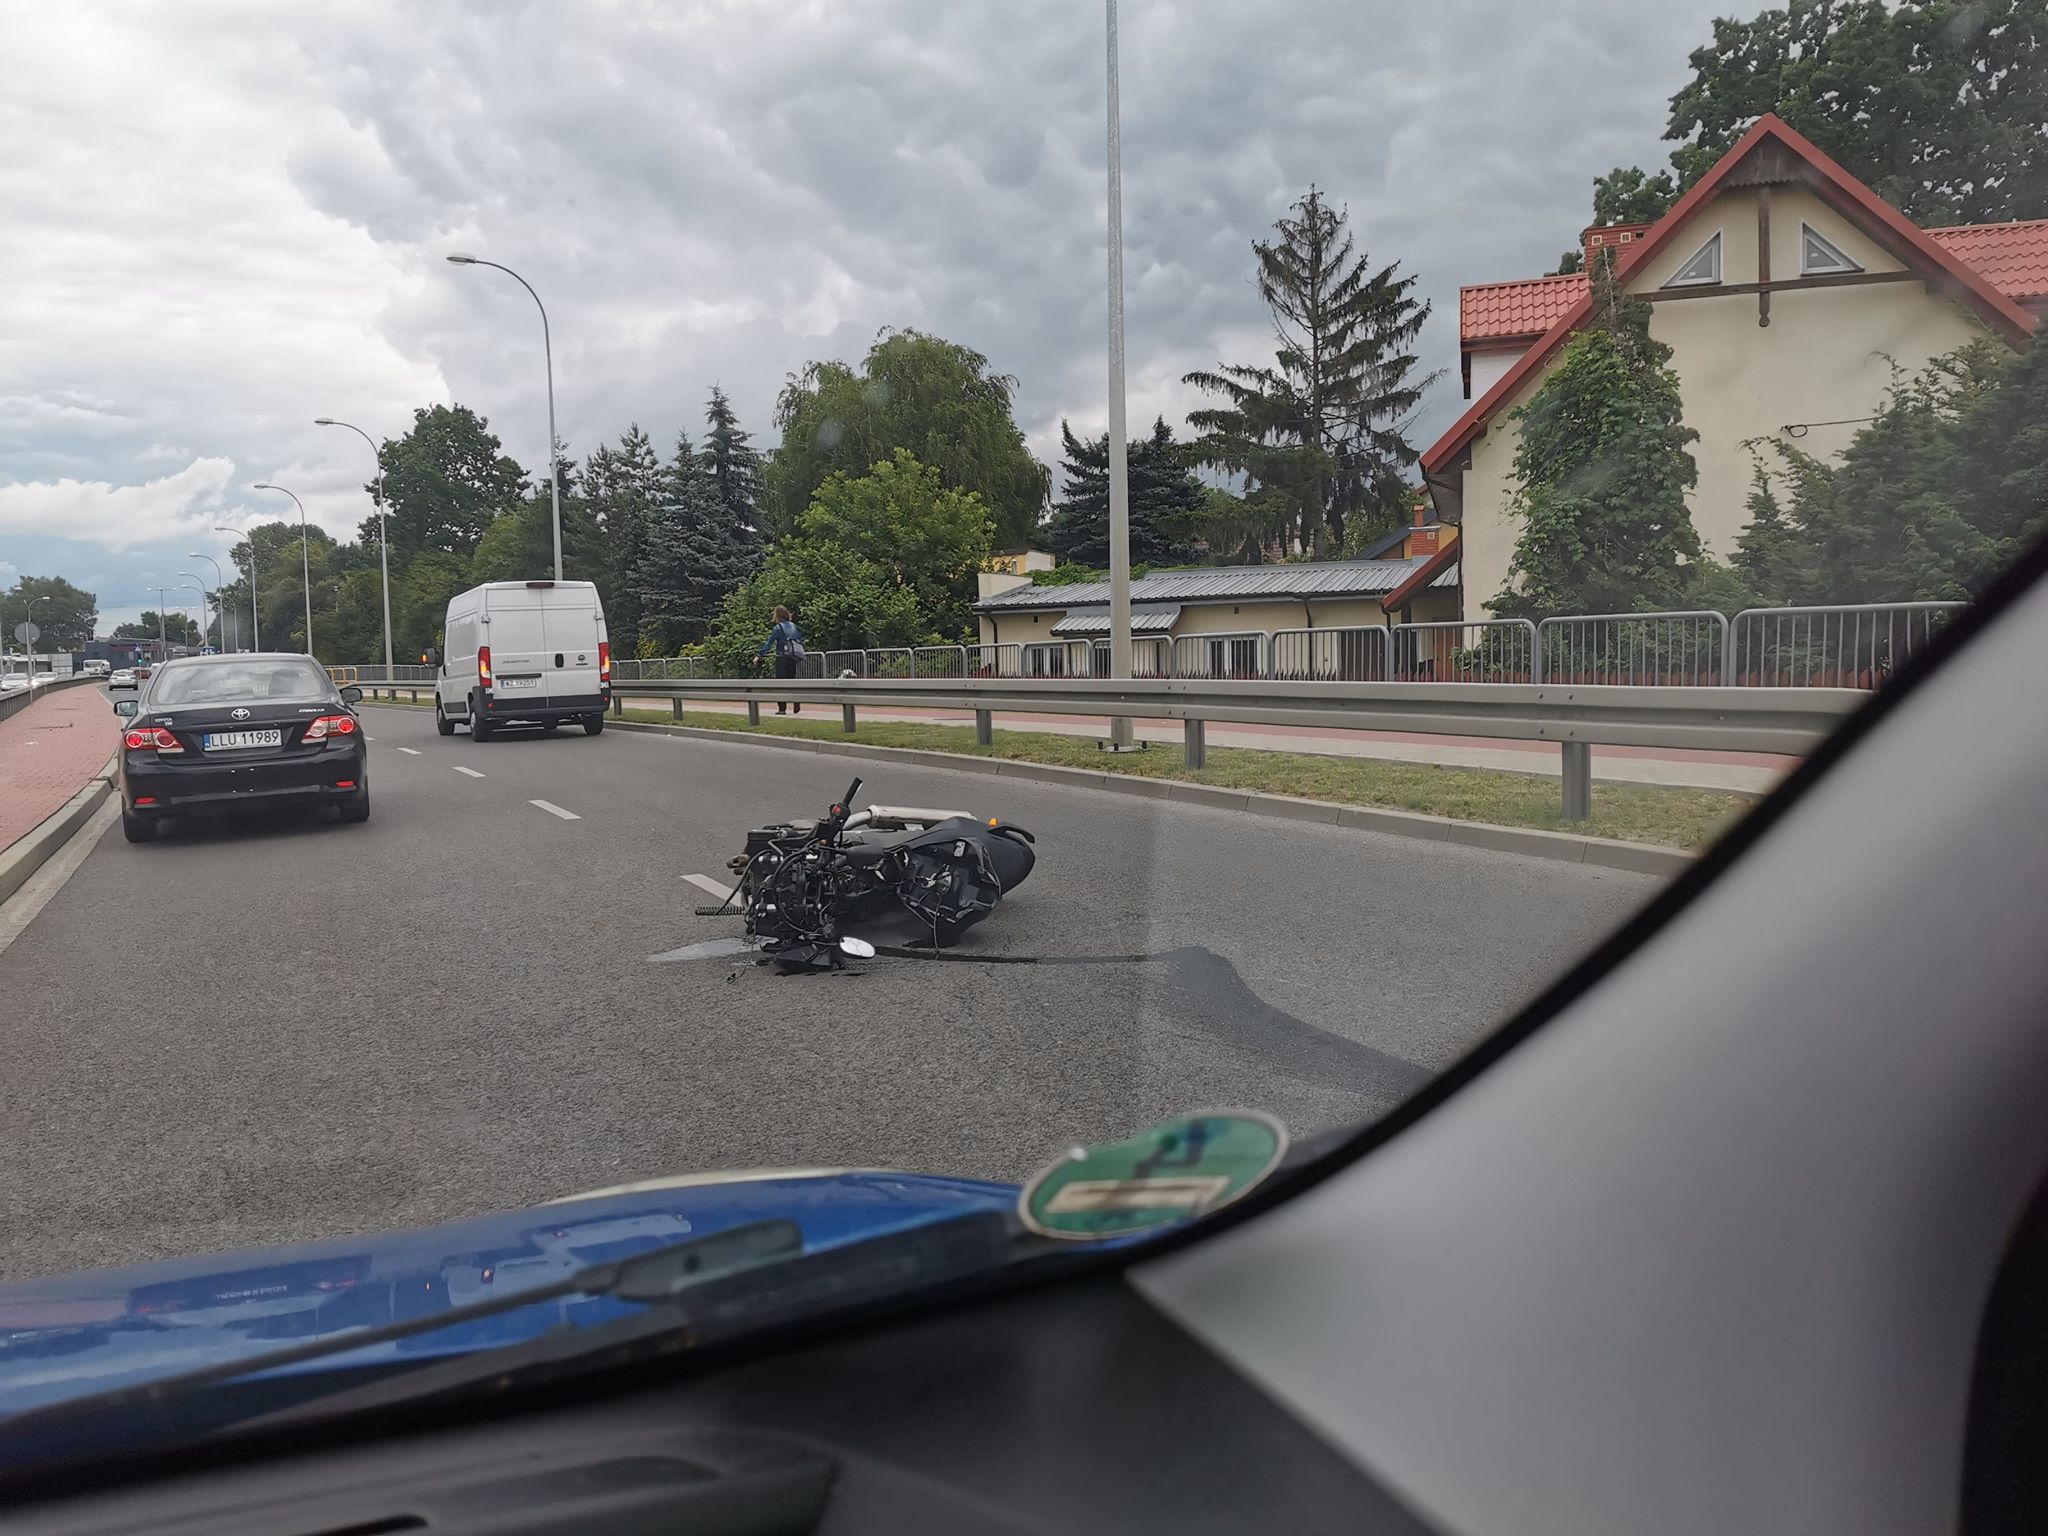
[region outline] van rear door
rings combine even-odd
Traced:
[[[490,648],[493,695],[503,700],[541,702],[547,694],[546,673],[548,659],[543,611],[544,589],[506,586],[486,588],[485,600],[488,623],[482,627],[478,642]]]
[[[568,587],[558,587],[538,594],[544,598],[546,689],[551,701],[598,700],[601,694],[600,643],[606,638],[595,587],[580,584]]]

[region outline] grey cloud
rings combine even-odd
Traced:
[[[371,3],[329,14],[196,0],[104,25],[93,6],[35,39],[25,69],[47,85],[0,114],[11,141],[64,146],[47,173],[1,165],[0,267],[27,274],[0,302],[0,478],[147,485],[175,467],[154,444],[236,462],[235,485],[288,471],[322,523],[345,532],[361,517],[362,445],[309,426],[316,413],[402,431],[412,406],[453,398],[476,406],[529,468],[545,457],[538,317],[511,279],[439,260],[463,246],[519,269],[550,306],[562,432],[583,452],[637,420],[659,438],[699,426],[707,386],[721,381],[761,439],[781,381],[811,357],[857,357],[881,326],[914,324],[975,346],[1020,380],[1020,419],[1049,456],[1061,414],[1098,430],[1104,414],[1102,34],[1099,4],[872,0],[864,5]],[[1576,235],[1598,171],[1659,158],[1664,105],[1715,7],[1705,1],[1562,0],[1545,8],[1476,0],[1407,7],[1342,0],[1123,0],[1123,107],[1128,325],[1134,418],[1196,405],[1177,376],[1263,344],[1249,248],[1312,180],[1350,207],[1360,247],[1415,274],[1436,310],[1423,337],[1426,364],[1450,370],[1416,430],[1425,441],[1455,413],[1457,285],[1543,271]]]

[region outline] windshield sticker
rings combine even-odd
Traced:
[[[1019,1216],[1031,1230],[1056,1239],[1089,1240],[1120,1236],[1190,1220],[1234,1201],[1262,1181],[1278,1166],[1287,1148],[1287,1133],[1276,1119],[1252,1112],[1218,1111],[1172,1118],[1123,1141],[1073,1148],[1066,1157],[1037,1175],[1020,1196]]]

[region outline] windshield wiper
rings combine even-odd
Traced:
[[[140,1407],[159,1408],[199,1388],[420,1335],[567,1296],[611,1297],[622,1301],[656,1303],[671,1299],[682,1287],[802,1253],[802,1230],[795,1221],[777,1218],[688,1239],[614,1261],[584,1267],[556,1281],[449,1308],[445,1311],[339,1333],[298,1345],[174,1373],[137,1384],[64,1400],[0,1419],[0,1439],[41,1432],[53,1424]]]

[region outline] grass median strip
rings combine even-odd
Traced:
[[[743,717],[720,712],[687,712],[679,723],[666,712],[627,710],[624,718],[745,734],[796,736],[1044,763],[1409,811],[1491,824],[1580,832],[1588,835],[1691,849],[1704,847],[1754,803],[1741,795],[1654,786],[1596,785],[1592,820],[1566,825],[1562,820],[1557,780],[1489,770],[1211,746],[1203,770],[1186,769],[1177,744],[1155,744],[1140,753],[1113,755],[1100,751],[1091,739],[1039,732],[997,730],[992,746],[979,746],[972,727],[908,722],[862,722],[852,736],[844,732],[834,710],[827,718],[764,718],[759,728],[749,727]]]
[[[624,719],[749,735],[789,736],[1027,761],[1386,808],[1503,826],[1529,827],[1695,850],[1707,846],[1754,803],[1744,795],[1657,786],[1595,785],[1591,820],[1564,824],[1557,780],[1492,770],[1211,746],[1203,770],[1186,769],[1178,744],[1155,744],[1143,752],[1117,756],[1100,751],[1090,738],[998,729],[991,747],[977,744],[972,726],[911,722],[862,722],[851,736],[842,730],[836,708],[812,717],[765,717],[757,728],[734,712],[692,711],[675,721],[667,710],[626,709]]]

